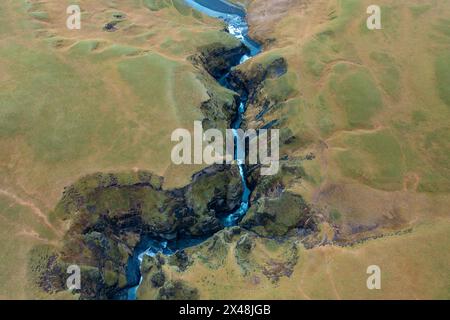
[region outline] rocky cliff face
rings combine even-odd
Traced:
[[[288,69],[287,61],[282,56],[259,60],[232,70],[228,76],[228,81],[231,87],[242,95],[246,97],[248,101],[247,111],[245,115],[244,124],[247,128],[253,128],[258,129],[262,128],[267,129],[271,128],[280,124],[279,119],[265,119],[265,115],[267,114],[278,105],[288,99],[288,95],[272,96],[267,94],[265,89],[268,81],[276,81],[287,73]]]
[[[162,178],[147,172],[140,172],[113,174],[94,174],[83,178],[65,190],[62,198],[53,214],[53,218],[65,220],[70,226],[65,236],[62,249],[53,251],[42,263],[48,267],[36,268],[39,286],[48,291],[58,291],[64,289],[67,265],[79,265],[82,269],[83,285],[80,291],[81,298],[93,298],[98,299],[111,298],[122,289],[136,285],[139,280],[132,272],[129,262],[136,248],[142,239],[149,238],[170,241],[209,236],[221,229],[220,216],[237,208],[241,199],[243,190],[237,168],[223,165],[210,167],[194,175],[191,184],[181,189],[171,190],[162,189]]]
[[[52,214],[54,221],[64,221],[69,225],[62,248],[38,248],[34,254],[38,257],[45,250],[44,258],[36,259],[32,269],[37,284],[48,292],[65,290],[66,269],[71,264],[80,265],[83,285],[79,291],[81,299],[110,299],[139,283],[139,274],[135,260],[139,248],[148,239],[159,241],[173,241],[209,237],[223,228],[220,221],[221,217],[234,211],[239,207],[243,192],[238,166],[214,165],[195,174],[190,184],[180,189],[163,190],[163,178],[144,171],[123,173],[97,173],[83,178],[65,189],[63,196]],[[229,127],[239,102],[238,94],[247,99],[251,108],[265,108],[266,102],[260,94],[266,80],[279,78],[287,72],[287,63],[281,56],[266,62],[252,64],[250,68],[238,68],[230,70],[248,50],[244,45],[229,48],[218,44],[200,49],[199,54],[190,58],[204,72],[202,81],[208,85],[210,99],[201,106],[205,116],[204,124],[218,128]],[[254,191],[248,216],[243,219],[241,226],[255,234],[271,237],[281,237],[291,234],[293,230],[313,230],[315,226],[309,208],[301,197],[286,192],[282,176],[271,178],[261,178],[257,167],[250,168],[248,177],[250,188]],[[193,299],[198,295],[192,288],[180,282],[165,281],[165,276],[157,265],[149,269],[145,263],[141,270],[145,278],[151,278],[152,285],[160,288],[160,299],[185,296]],[[222,88],[229,95],[234,96],[232,104],[219,91],[217,81],[227,74],[230,87],[238,93]],[[177,252],[170,261],[182,270],[189,266],[189,257]],[[244,239],[238,244],[243,254],[248,246],[248,241]]]
[[[288,68],[286,60],[282,57],[278,57],[265,63],[256,63],[247,68],[239,68],[231,71],[228,80],[233,89],[243,95],[247,95],[251,104],[258,94],[260,88],[265,80],[279,77],[286,73]]]
[[[199,48],[199,54],[193,56],[191,59],[194,63],[202,66],[210,75],[216,79],[219,79],[227,73],[228,73],[231,68],[239,64],[241,57],[246,54],[250,52],[248,48],[243,44],[241,43],[237,46],[229,48],[220,43],[216,43],[214,44]]]
[[[279,173],[274,176],[260,176],[258,167],[253,167],[249,172],[249,184],[253,186],[254,190],[252,194],[251,201],[252,205],[245,217],[240,221],[240,226],[257,234],[264,237],[277,238],[281,238],[294,235],[304,237],[314,233],[317,229],[317,222],[313,211],[306,201],[299,195],[288,191],[293,182],[303,180],[303,171],[298,166],[290,166],[286,163],[284,163]]]
[[[203,102],[201,106],[201,110],[205,117],[203,121],[203,126],[205,129],[214,128],[229,128],[233,119],[237,112],[240,101],[239,95],[235,92],[225,89],[216,81],[222,78],[229,72],[231,68],[237,65],[243,55],[248,53],[249,49],[239,42],[237,45],[229,46],[218,43],[198,48],[198,53],[189,58],[193,64],[197,67],[201,76],[201,80],[206,86],[209,99]]]
[[[312,233],[316,227],[311,210],[301,196],[286,191],[286,180],[302,179],[300,169],[296,167],[289,168],[285,166],[280,174],[274,177],[262,177],[259,173],[259,167],[248,167],[248,177],[249,187],[253,192],[250,209],[239,225],[244,228],[257,233],[262,236],[275,237],[283,237],[296,231],[306,235]],[[273,107],[287,99],[288,95],[275,97],[266,95],[264,90],[267,81],[276,81],[288,72],[287,61],[281,56],[276,55],[255,60],[231,69],[226,76],[226,80],[230,88],[248,102],[248,113],[257,116],[251,120],[247,115],[245,126],[257,129],[264,128],[281,127],[282,123],[277,119],[264,120],[264,116]],[[217,78],[223,77],[226,73],[216,66],[221,65],[223,51],[216,48],[210,48],[202,52],[197,59],[211,75]],[[242,54],[241,50],[233,50],[227,54],[237,53]],[[289,143],[289,138],[296,139],[291,137],[286,138],[280,143]]]

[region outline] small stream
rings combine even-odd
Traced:
[[[246,18],[246,13],[244,9],[225,0],[184,0],[186,4],[199,11],[209,16],[223,20],[227,24],[229,33],[237,38],[250,49],[250,54],[241,56],[240,64],[261,52],[261,46],[250,38],[248,35],[249,30]],[[129,261],[128,270],[140,270],[140,266],[145,255],[154,256],[158,253],[166,255],[171,255],[180,250],[200,244],[208,238],[203,238],[180,239],[172,242],[164,241],[159,241],[152,239],[143,239],[135,251],[135,256]],[[242,161],[238,160],[239,170],[244,190],[241,201],[240,207],[235,211],[224,217],[221,221],[224,227],[228,227],[236,225],[243,216],[247,213],[249,206],[250,190],[247,185],[245,170],[245,165]],[[239,108],[231,127],[234,133],[235,141],[239,141],[237,138],[237,131],[241,126],[247,103],[247,96],[241,96]],[[135,300],[137,291],[140,285],[128,289],[127,296],[128,300]],[[227,74],[218,80],[220,84],[229,89],[232,89],[227,81]],[[130,278],[139,279],[139,285],[142,281],[142,277],[138,271],[133,274],[128,275]],[[239,148],[244,146],[236,146]]]

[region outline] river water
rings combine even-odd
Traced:
[[[246,13],[244,9],[225,0],[184,0],[186,4],[199,11],[209,16],[223,20],[226,23],[229,33],[237,38],[250,49],[250,54],[241,56],[240,63],[242,63],[261,52],[261,48],[259,44],[250,38],[248,34],[249,29],[246,17]],[[158,253],[166,255],[171,255],[180,250],[197,245],[206,240],[207,238],[178,240],[175,242],[158,241],[151,239],[143,240],[135,251],[135,256],[129,261],[129,268],[138,271],[145,255],[154,256]],[[243,216],[247,213],[249,206],[249,199],[251,191],[248,189],[245,173],[245,165],[243,161],[237,160],[244,190],[239,208],[222,219],[222,223],[223,227],[228,227],[236,225]],[[247,96],[241,96],[239,108],[231,127],[233,130],[235,138],[235,142],[239,141],[237,130],[240,128],[247,105]],[[129,289],[126,296],[130,300],[135,300],[137,291],[140,285]],[[217,80],[224,86],[231,89],[225,77]],[[139,272],[133,275],[140,278],[139,285],[142,281],[142,277]],[[237,148],[244,148],[238,145]]]

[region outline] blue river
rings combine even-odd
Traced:
[[[226,23],[229,33],[237,38],[250,49],[250,53],[241,57],[240,64],[261,52],[261,46],[249,37],[249,31],[245,9],[239,6],[224,0],[184,0],[186,4],[199,11],[209,16],[223,20]],[[136,270],[141,264],[145,255],[154,256],[158,253],[166,255],[171,255],[180,250],[200,244],[208,238],[198,238],[194,239],[177,240],[176,242],[157,241],[153,239],[143,239],[135,251],[135,255],[129,262],[130,269]],[[245,163],[238,161],[239,169],[244,190],[239,208],[222,219],[222,223],[223,227],[228,227],[236,225],[243,216],[247,213],[249,206],[250,191],[247,185],[245,170]],[[247,103],[247,97],[241,97],[237,115],[231,125],[236,139],[237,137],[237,131],[241,126]],[[138,286],[128,289],[127,296],[128,300],[135,300],[139,285]],[[220,81],[221,85],[230,88],[225,76]],[[131,276],[133,276],[140,279],[138,284],[142,283],[142,277],[139,272]]]

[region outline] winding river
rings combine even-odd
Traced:
[[[184,0],[186,4],[199,11],[209,16],[223,20],[227,25],[229,33],[237,38],[250,49],[250,54],[241,56],[240,63],[242,63],[261,52],[261,46],[249,37],[248,33],[249,29],[247,23],[245,10],[241,7],[224,0]],[[166,255],[174,254],[176,251],[197,245],[206,240],[206,238],[193,239],[179,240],[173,243],[157,241],[150,239],[143,241],[135,251],[135,256],[129,261],[129,270],[139,270],[142,262],[145,255],[154,256],[158,253]],[[235,211],[225,217],[222,221],[223,227],[228,227],[236,225],[243,216],[247,213],[249,206],[250,191],[247,185],[245,174],[245,164],[238,161],[239,169],[244,190],[241,201],[240,207]],[[237,131],[241,126],[247,103],[247,96],[241,96],[239,108],[234,120],[231,125],[236,139]],[[137,291],[139,286],[128,289],[127,296],[128,300],[135,300]],[[231,88],[225,76],[218,80],[220,84],[230,89]],[[130,276],[140,278],[139,283],[142,282],[142,277],[139,272]]]

